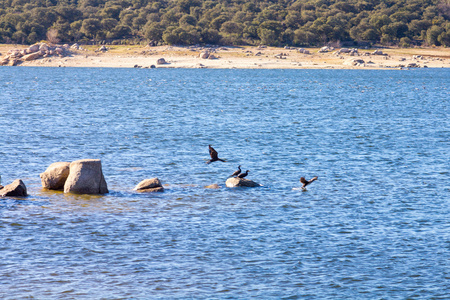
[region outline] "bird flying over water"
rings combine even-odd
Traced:
[[[212,147],[211,146],[210,144],[209,146],[209,151],[211,158],[210,160],[206,162],[208,164],[212,162],[219,161],[225,162],[225,160],[218,158],[218,154],[216,150]]]
[[[245,173],[241,173],[238,175],[236,176],[239,178],[243,178],[247,176],[249,172],[249,170],[245,170],[247,171]]]
[[[314,181],[318,179],[318,177],[316,176],[309,180],[307,180],[303,177],[300,178],[300,182],[303,184],[302,189],[306,189],[306,186],[313,182]]]
[[[239,169],[235,171],[230,177],[237,177],[241,172],[241,165],[239,165],[238,168]]]

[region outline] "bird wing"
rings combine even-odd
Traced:
[[[318,177],[316,176],[314,177],[309,181],[312,182],[318,179]]]
[[[241,169],[240,171],[239,169],[235,171],[231,176],[236,176],[241,173]]]
[[[217,152],[213,147],[209,146],[209,152],[212,159],[218,159],[218,154]]]

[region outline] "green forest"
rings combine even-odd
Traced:
[[[450,46],[450,0],[251,0],[38,0],[0,0],[0,43],[32,44],[44,40],[53,43],[137,44],[144,43],[175,45],[193,45],[197,44],[228,45],[311,46],[321,46],[326,44],[345,45],[391,45],[403,47],[418,46]]]

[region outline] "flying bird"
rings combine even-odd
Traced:
[[[241,172],[241,165],[239,165],[238,168],[239,169],[235,171],[230,177],[237,177]]]
[[[241,173],[238,175],[236,176],[239,178],[243,178],[247,176],[249,172],[249,171],[248,169],[245,173]]]
[[[316,176],[309,180],[307,180],[303,177],[300,178],[300,182],[303,184],[302,189],[304,189],[305,190],[307,185],[308,185],[314,181],[318,179],[318,177]]]
[[[210,160],[206,162],[208,164],[212,162],[219,161],[225,162],[225,160],[218,158],[218,154],[216,150],[212,147],[211,146],[210,144],[209,147],[209,153],[211,157],[211,159]]]

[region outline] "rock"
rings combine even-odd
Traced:
[[[166,64],[167,64],[167,63],[164,58],[159,58],[161,59],[158,59],[156,63],[159,65]]]
[[[141,189],[137,191],[140,192],[145,193],[156,192],[164,192],[164,188],[162,187],[154,187],[156,188]]]
[[[341,49],[336,52],[338,53],[350,53],[351,50],[348,48],[341,48]]]
[[[212,185],[205,186],[205,188],[210,189],[219,189],[222,187],[217,184],[210,184]]]
[[[261,186],[261,185],[253,181],[248,179],[242,178],[233,177],[226,180],[226,186],[229,187],[257,187]]]
[[[102,171],[101,160],[97,159],[83,159],[85,160],[80,160],[70,163],[70,170],[69,175],[65,183],[64,188],[64,193],[91,194],[103,194],[108,193],[107,185]]]
[[[374,55],[384,55],[382,51],[377,49],[378,50],[376,50],[371,54]]]
[[[15,66],[19,64],[19,60],[17,59],[10,59],[8,63],[9,66]]]
[[[25,61],[29,61],[37,59],[41,57],[42,56],[41,52],[33,52],[35,53],[28,54],[22,57],[23,60]]]
[[[210,54],[208,58],[209,59],[217,59],[219,58],[214,55],[214,54]]]
[[[58,47],[54,49],[54,52],[58,55],[63,55],[64,53],[64,49],[59,47]]]
[[[138,184],[134,189],[135,190],[139,192],[163,192],[164,190],[160,181],[158,178],[153,178],[149,179],[145,179]]]
[[[0,197],[26,197],[27,195],[27,190],[25,185],[22,180],[18,179],[17,179],[10,184],[3,187],[0,191]]]
[[[299,51],[297,52],[304,54],[310,54],[310,51],[303,48],[301,48],[297,50]]]
[[[320,53],[324,53],[332,51],[334,49],[331,47],[325,46],[321,48],[320,48],[318,52]]]
[[[138,184],[134,189],[135,190],[139,190],[150,189],[155,188],[162,187],[162,185],[159,179],[155,177],[156,178],[146,179],[145,179]]]
[[[29,53],[33,53],[39,51],[40,49],[40,44],[35,44],[27,48],[27,52]]]
[[[201,52],[200,54],[200,58],[204,59],[208,59],[210,55],[210,53],[206,51],[207,52]]]
[[[353,65],[364,65],[365,63],[365,61],[361,59],[353,59],[352,62]]]
[[[51,164],[46,170],[46,171],[40,174],[42,186],[44,188],[52,190],[63,190],[66,181],[69,175],[70,169],[70,162],[57,162]]]
[[[40,44],[39,49],[39,51],[47,51],[51,48],[45,43],[41,43],[43,44]]]
[[[407,68],[419,68],[420,66],[418,64],[414,63],[409,63],[407,66]]]

